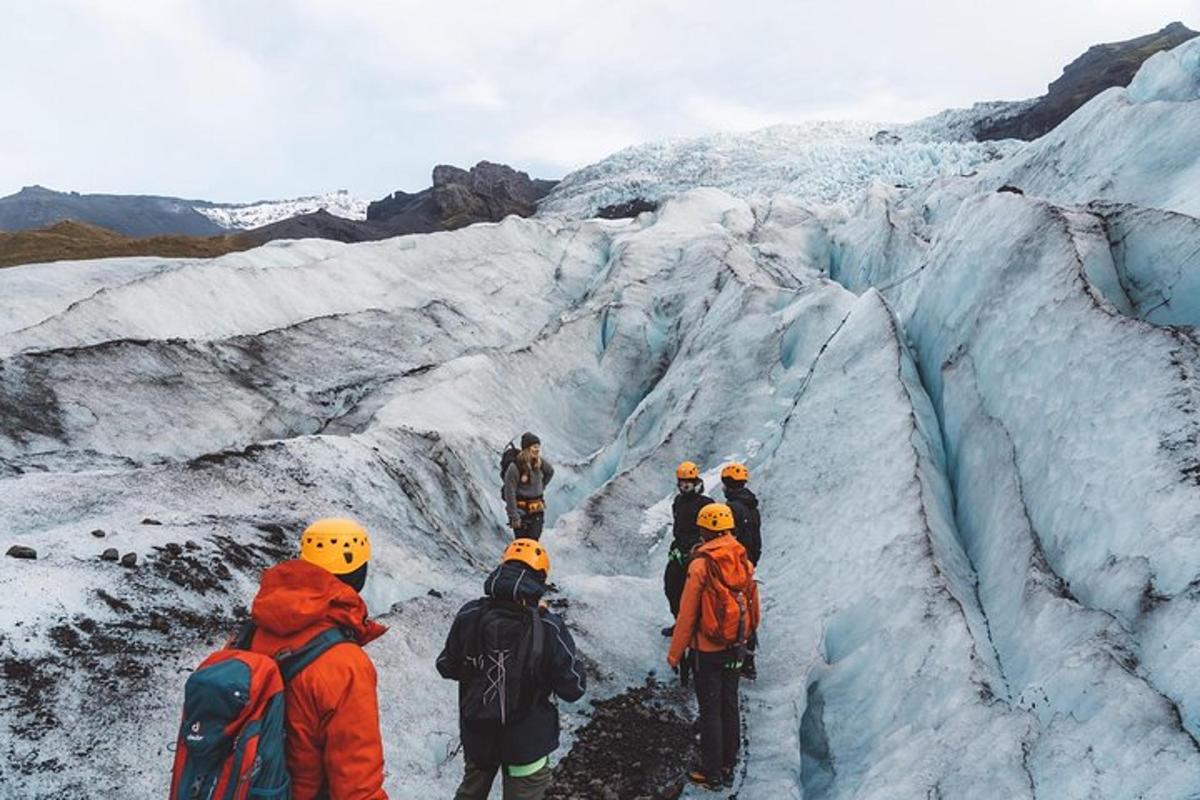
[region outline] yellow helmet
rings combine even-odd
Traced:
[[[517,538],[508,545],[502,557],[502,563],[513,561],[524,563],[535,570],[539,570],[548,576],[550,571],[550,563],[547,550],[537,540],[522,538]]]
[[[710,503],[702,508],[698,515],[696,524],[701,528],[713,532],[722,532],[734,529],[735,525],[732,511],[728,505],[720,503]]]
[[[371,556],[370,543],[366,530],[354,520],[342,518],[328,518],[318,520],[310,525],[301,536],[300,558],[321,567],[336,575],[344,575],[355,571],[368,562]]]
[[[678,465],[676,472],[677,480],[697,480],[700,476],[699,467],[693,462],[689,461],[685,461]]]
[[[731,463],[724,467],[721,473],[721,478],[744,482],[749,480],[749,472],[747,468],[743,463]]]

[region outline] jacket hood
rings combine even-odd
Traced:
[[[259,628],[280,639],[290,639],[303,632],[315,632],[335,625],[352,633],[360,644],[365,644],[383,634],[387,628],[369,619],[366,605],[358,593],[325,569],[296,558],[274,566],[264,572],[259,591],[251,607],[251,617]]]
[[[527,604],[535,604],[547,590],[541,573],[519,562],[508,562],[500,565],[489,575],[484,584],[484,591],[486,595],[495,599],[505,600]]]
[[[757,509],[759,502],[757,496],[749,489],[744,486],[736,488],[727,488],[725,492],[725,496],[727,500],[735,501]]]
[[[720,571],[723,582],[732,589],[746,591],[753,582],[753,568],[749,561],[745,547],[733,536],[726,533],[702,543],[696,550],[712,560]]]

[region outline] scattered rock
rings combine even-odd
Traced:
[[[120,558],[118,550],[115,548],[107,548],[100,556],[101,560],[111,562],[115,562]]]
[[[99,529],[95,529],[91,531],[91,535],[96,538],[105,538],[106,534],[105,530]]]
[[[182,555],[184,549],[178,543],[170,542],[165,545],[165,551],[172,557],[178,557]]]
[[[641,213],[658,211],[659,202],[639,198],[635,198],[626,202],[603,207],[597,211],[597,217],[605,219],[637,218]]]
[[[148,517],[142,520],[141,523],[142,525],[153,526],[160,526],[163,524],[156,519]]]
[[[200,549],[200,545],[192,540],[187,540],[184,544],[185,548],[190,551],[195,551]]]
[[[15,545],[10,547],[6,554],[7,556],[19,559],[36,560],[38,556],[36,550],[30,547],[19,545]]]
[[[434,598],[441,599],[444,597],[443,593],[435,589],[432,588],[427,591],[427,595]]]
[[[1023,196],[1024,194],[1023,190],[1013,185],[1006,184],[1000,187],[997,191],[999,193],[1010,193]]]
[[[120,561],[121,565],[128,568],[136,567],[138,558],[136,553],[131,552],[125,554]]]
[[[691,721],[685,716],[690,701],[688,691],[676,685],[651,683],[606,700],[595,701],[592,719],[577,734],[575,744],[555,770],[555,781],[546,796],[546,800],[608,800],[612,798],[645,798],[649,800],[672,800],[679,797],[684,787],[685,771],[696,758],[696,745]]]

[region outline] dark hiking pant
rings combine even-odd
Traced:
[[[670,607],[672,617],[678,616],[682,595],[687,578],[686,568],[680,561],[670,558],[667,563],[664,573],[664,591]]]
[[[736,763],[740,740],[740,722],[738,693],[740,670],[735,650],[712,653],[702,652],[697,654],[695,685],[700,711],[701,769],[708,778],[720,778],[723,769],[732,769]]]
[[[541,800],[551,785],[552,772],[549,763],[533,775],[518,778],[508,775],[506,770],[502,770],[503,800]],[[452,800],[487,800],[499,766],[481,766],[467,760],[463,780]]]
[[[514,538],[526,538],[535,540],[539,540],[544,528],[544,522],[545,516],[544,512],[527,513],[523,511],[519,511],[521,526],[513,529]]]

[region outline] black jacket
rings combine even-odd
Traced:
[[[734,488],[726,487],[725,492],[726,502],[733,512],[736,527],[735,531],[736,537],[746,549],[748,557],[752,564],[757,566],[762,551],[761,522],[758,499],[754,493],[744,486]]]
[[[541,681],[535,691],[535,699],[527,715],[506,725],[492,724],[481,725],[469,723],[460,716],[460,737],[467,760],[480,765],[519,765],[531,763],[553,752],[559,745],[559,718],[553,695],[572,703],[582,697],[586,689],[586,679],[582,665],[577,661],[574,642],[563,620],[552,612],[542,611],[539,616],[543,626],[544,646],[541,662]],[[498,566],[484,583],[485,597],[467,603],[458,612],[436,665],[442,677],[459,682],[460,709],[467,682],[484,679],[482,675],[471,667],[468,656],[478,645],[467,640],[472,616],[480,614],[492,602],[511,602],[526,607],[535,605],[546,590],[540,574],[519,563],[511,562]]]
[[[678,552],[685,560],[692,548],[700,541],[700,531],[696,523],[699,512],[703,507],[714,502],[714,501],[702,493],[698,494],[687,494],[681,493],[676,495],[673,502],[673,550]]]

